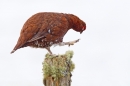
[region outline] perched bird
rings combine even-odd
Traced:
[[[31,47],[38,48],[45,48],[50,52],[48,53],[52,54],[50,47],[55,44],[59,44],[60,45],[64,44],[65,45],[69,45],[74,44],[72,43],[79,41],[77,40],[73,42],[69,42],[65,43],[63,41],[64,34],[65,35],[69,29],[72,29],[76,31],[81,33],[86,29],[86,25],[84,21],[83,21],[79,18],[76,16],[72,14],[61,13],[49,12],[41,12],[36,14],[35,14],[28,19],[23,26],[21,30],[20,36],[15,47],[14,48],[11,53],[14,53],[17,49],[29,46]]]

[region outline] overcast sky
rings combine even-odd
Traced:
[[[58,54],[62,54],[66,52],[64,51],[70,50],[74,51],[73,63],[74,62],[76,67],[72,74],[73,74],[72,79],[72,86],[130,86],[130,1],[128,0],[34,0],[1,0],[0,3],[0,61],[0,86],[43,86],[42,81],[43,78],[42,73],[42,64],[44,57],[48,50],[42,49],[36,49],[28,47],[17,50],[14,54],[9,54],[14,47],[18,39],[20,31],[23,25],[28,18],[34,14],[40,12],[56,12],[71,13],[76,15],[86,22],[87,26],[87,30],[80,34],[72,30],[70,30],[65,36],[63,41],[71,41],[80,38],[80,42],[70,47],[66,46],[62,47],[57,47],[51,48],[53,53]]]

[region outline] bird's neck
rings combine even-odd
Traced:
[[[74,28],[73,25],[74,27],[73,19],[71,17],[72,14],[65,14],[65,16],[67,20],[69,25],[68,26],[68,30]]]

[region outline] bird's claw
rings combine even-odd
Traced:
[[[78,39],[73,41],[67,42],[62,42],[54,44],[53,45],[54,47],[58,45],[60,46],[69,45],[67,46],[73,45],[78,42],[79,42],[80,39]]]
[[[77,40],[69,42],[68,43],[69,48],[70,46],[71,45],[75,45],[73,44],[79,42],[80,39],[77,39]]]
[[[74,41],[76,42],[74,43],[79,42],[80,39],[78,39]]]
[[[55,57],[59,56],[55,54],[50,54],[50,56]]]

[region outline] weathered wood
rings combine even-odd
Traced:
[[[71,73],[75,67],[74,63],[71,61],[71,59],[73,56],[73,51],[68,51],[63,55],[52,55],[46,54],[43,64],[43,77],[44,75],[43,84],[46,86],[71,86],[71,78],[72,74]]]

